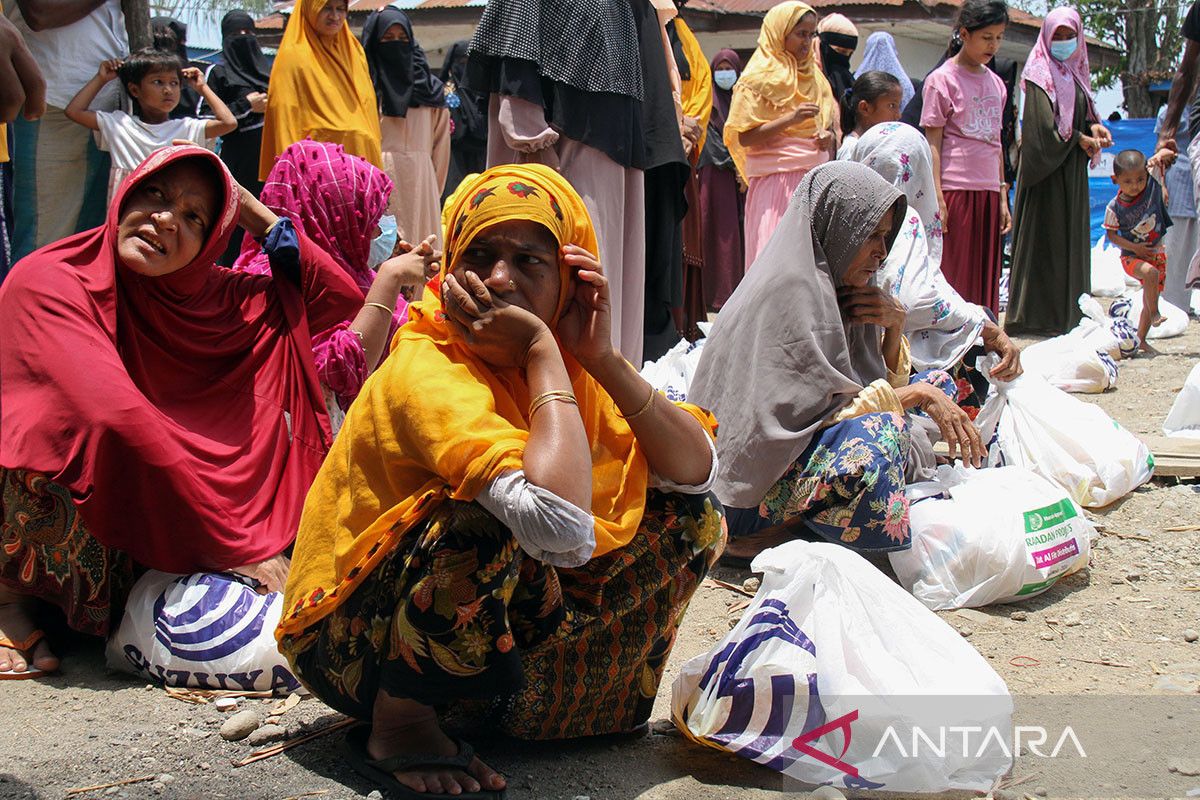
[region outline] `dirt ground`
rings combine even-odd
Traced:
[[[1159,478],[1118,503],[1093,515],[1104,527],[1095,545],[1090,567],[1024,604],[941,615],[989,660],[1016,695],[1057,695],[1082,703],[1089,695],[1134,698],[1136,708],[1155,701],[1194,709],[1200,700],[1200,643],[1186,643],[1183,631],[1200,627],[1200,531],[1166,532],[1163,528],[1200,523],[1200,485]],[[216,730],[227,717],[210,705],[185,704],[134,678],[106,670],[100,641],[58,642],[64,660],[62,674],[40,681],[0,683],[0,798],[64,798],[72,788],[152,776],[150,780],[74,796],[129,798],[322,798],[340,800],[369,796],[373,788],[340,762],[340,732],[245,767],[230,764],[254,751],[248,744],[223,741]],[[784,788],[778,775],[744,760],[688,743],[667,724],[670,684],[683,661],[708,649],[727,632],[742,596],[707,580],[693,600],[658,698],[651,734],[633,741],[533,745],[484,739],[465,731],[485,757],[510,778],[509,798],[696,800],[777,796]],[[1134,433],[1157,434],[1177,391],[1200,354],[1200,323],[1193,322],[1185,336],[1160,342],[1158,356],[1122,362],[1118,388],[1100,396],[1088,396]],[[1039,796],[1200,796],[1200,778],[1172,773],[1165,754],[1150,746],[1128,778],[1103,783],[1084,776],[1068,787],[1042,787],[1042,779],[1018,760],[1011,782],[1019,785],[1000,797]],[[314,698],[283,715],[290,734],[322,726],[339,718]],[[719,568],[713,577],[740,585],[749,572]],[[241,707],[266,714],[276,700],[246,700]],[[1198,737],[1194,728],[1181,745],[1195,757]],[[1162,779],[1152,789],[1139,775],[1147,769]],[[1133,723],[1114,712],[1114,732]]]

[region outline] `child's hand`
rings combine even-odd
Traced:
[[[206,85],[203,74],[199,68],[193,67],[187,67],[182,70],[182,74],[184,78],[193,89],[197,91],[201,90]]]
[[[118,70],[122,63],[121,59],[112,59],[101,62],[96,77],[104,83],[107,83],[117,78]]]
[[[1156,248],[1148,244],[1136,244],[1133,250],[1134,254],[1139,258],[1149,263],[1157,254]]]

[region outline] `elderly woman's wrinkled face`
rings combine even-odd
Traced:
[[[509,220],[486,228],[474,237],[453,267],[452,273],[458,282],[465,286],[465,272],[474,272],[495,297],[529,311],[549,325],[554,324],[562,284],[559,269],[560,248],[556,239],[547,228],[538,223],[526,220]]]
[[[785,49],[798,60],[802,62],[811,56],[814,37],[817,29],[817,16],[810,12],[804,14],[787,35],[784,42]]]
[[[348,5],[347,0],[329,0],[317,15],[315,27],[317,34],[323,38],[331,38],[337,36],[346,22],[348,11]]]
[[[858,287],[866,286],[881,266],[888,253],[888,243],[894,226],[895,206],[884,214],[872,233],[860,248],[845,273],[842,285]]]
[[[167,275],[184,267],[196,259],[218,217],[220,209],[220,193],[214,177],[214,168],[195,159],[184,159],[143,179],[125,199],[118,219],[117,252],[122,264],[135,272],[152,277]]]

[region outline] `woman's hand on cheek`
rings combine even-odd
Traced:
[[[524,367],[535,345],[541,340],[554,338],[545,324],[532,313],[492,295],[481,279],[471,271],[462,275],[465,285],[453,275],[447,275],[442,285],[442,301],[449,323],[472,352],[488,364],[498,367]]]
[[[843,315],[849,322],[856,324],[873,324],[886,329],[897,329],[902,331],[906,320],[906,311],[903,305],[893,296],[876,286],[851,286],[847,285],[838,289],[838,296]]]
[[[587,370],[617,355],[612,343],[611,322],[611,300],[609,283],[597,258],[586,250],[575,245],[565,245],[561,257],[576,279],[567,300],[567,306],[557,326],[559,341]]]

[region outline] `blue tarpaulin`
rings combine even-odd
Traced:
[[[1092,244],[1104,235],[1102,224],[1106,206],[1116,194],[1117,186],[1111,181],[1113,156],[1124,149],[1138,149],[1149,158],[1153,154],[1157,141],[1155,130],[1156,119],[1150,118],[1125,120],[1104,123],[1111,132],[1114,142],[1113,147],[1104,150],[1098,166],[1089,170],[1089,190],[1091,237]]]

